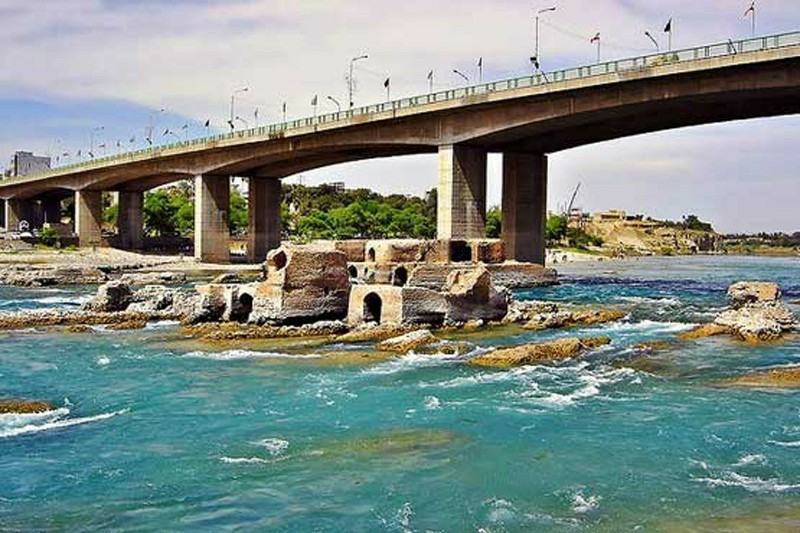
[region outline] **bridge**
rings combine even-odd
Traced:
[[[263,260],[268,250],[280,245],[280,180],[297,173],[344,162],[421,153],[439,153],[437,233],[441,239],[468,239],[485,237],[487,153],[503,153],[502,234],[508,258],[526,262],[544,263],[548,154],[591,143],[667,129],[734,120],[800,113],[800,31],[608,62],[454,89],[278,124],[160,146],[55,168],[49,171],[0,181],[0,197],[5,203],[5,227],[12,228],[22,219],[54,220],[64,198],[75,196],[74,229],[83,247],[101,244],[102,191],[119,192],[119,238],[122,248],[137,249],[143,246],[143,193],[149,189],[191,177],[195,186],[195,257],[208,262],[229,262],[228,208],[231,176],[249,178],[249,208],[248,257],[253,261]]]

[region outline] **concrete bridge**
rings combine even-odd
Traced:
[[[503,153],[502,234],[509,258],[543,264],[547,182],[547,154],[591,143],[672,128],[750,118],[800,113],[800,32],[796,32],[621,60],[456,89],[233,133],[161,146],[58,168],[42,173],[0,181],[0,199],[5,200],[5,227],[14,227],[20,219],[55,220],[62,199],[75,195],[75,230],[82,246],[100,244],[102,215],[101,192],[119,191],[119,234],[123,248],[141,248],[143,240],[143,192],[180,179],[195,179],[195,256],[209,262],[229,262],[228,202],[230,176],[249,178],[249,258],[258,262],[280,242],[280,179],[300,172],[349,161],[423,153],[439,153],[437,236],[446,239],[483,238],[486,206],[486,164],[488,152]]]

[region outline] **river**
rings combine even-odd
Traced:
[[[645,372],[620,364],[632,357],[634,343],[672,339],[726,306],[725,288],[735,280],[760,279],[780,282],[786,301],[800,298],[800,262],[793,258],[689,257],[562,265],[563,285],[517,293],[519,297],[623,306],[630,313],[623,322],[571,331],[526,332],[511,328],[501,334],[461,335],[477,349],[578,335],[609,335],[613,343],[580,359],[553,366],[534,366],[505,371],[471,367],[461,357],[408,355],[378,361],[341,356],[367,350],[359,345],[322,346],[310,340],[220,348],[183,339],[175,324],[156,324],[143,331],[59,334],[24,331],[2,334],[0,345],[0,397],[44,399],[60,407],[43,415],[0,415],[0,530],[125,530],[398,531],[487,532],[548,531],[712,531],[727,528],[742,531],[795,531],[800,518],[800,392],[732,389],[718,386],[720,380],[755,369],[800,363],[800,339],[795,335],[778,344],[750,346],[719,337],[680,343],[655,354]],[[0,289],[0,310],[76,305],[88,295],[87,289]]]

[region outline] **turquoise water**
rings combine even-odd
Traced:
[[[800,299],[798,259],[699,258],[596,263],[563,267],[564,285],[520,293],[526,298],[609,303],[631,311],[626,322],[577,331],[612,336],[613,344],[585,358],[556,366],[497,371],[466,366],[460,358],[410,355],[369,363],[322,357],[328,349],[309,343],[223,349],[182,341],[176,328],[165,323],[144,331],[60,335],[26,332],[5,333],[0,344],[0,396],[46,399],[61,407],[57,412],[22,419],[0,414],[0,530],[365,531],[631,531],[690,530],[711,516],[731,516],[800,508],[800,393],[721,388],[714,382],[756,368],[800,363],[800,340],[794,337],[781,344],[751,347],[716,338],[680,344],[657,356],[661,369],[652,374],[615,365],[632,356],[631,345],[647,340],[667,340],[724,307],[726,285],[740,279],[780,280],[787,299]],[[63,305],[86,295],[86,289],[54,293],[2,289],[0,309]],[[536,333],[513,331],[502,337],[472,337],[482,347],[575,335],[574,331]],[[340,345],[334,351],[356,351],[364,347]]]

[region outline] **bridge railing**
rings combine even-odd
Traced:
[[[66,170],[87,170],[105,166],[110,163],[123,163],[138,160],[145,155],[158,156],[162,152],[184,147],[204,146],[209,147],[226,140],[270,137],[279,138],[290,131],[349,121],[355,117],[379,114],[494,93],[500,93],[517,89],[616,73],[628,72],[670,64],[687,62],[779,48],[800,44],[800,31],[701,46],[570,68],[442,91],[320,115],[233,132],[171,143],[58,167],[38,175],[44,177],[49,174],[62,173]]]

